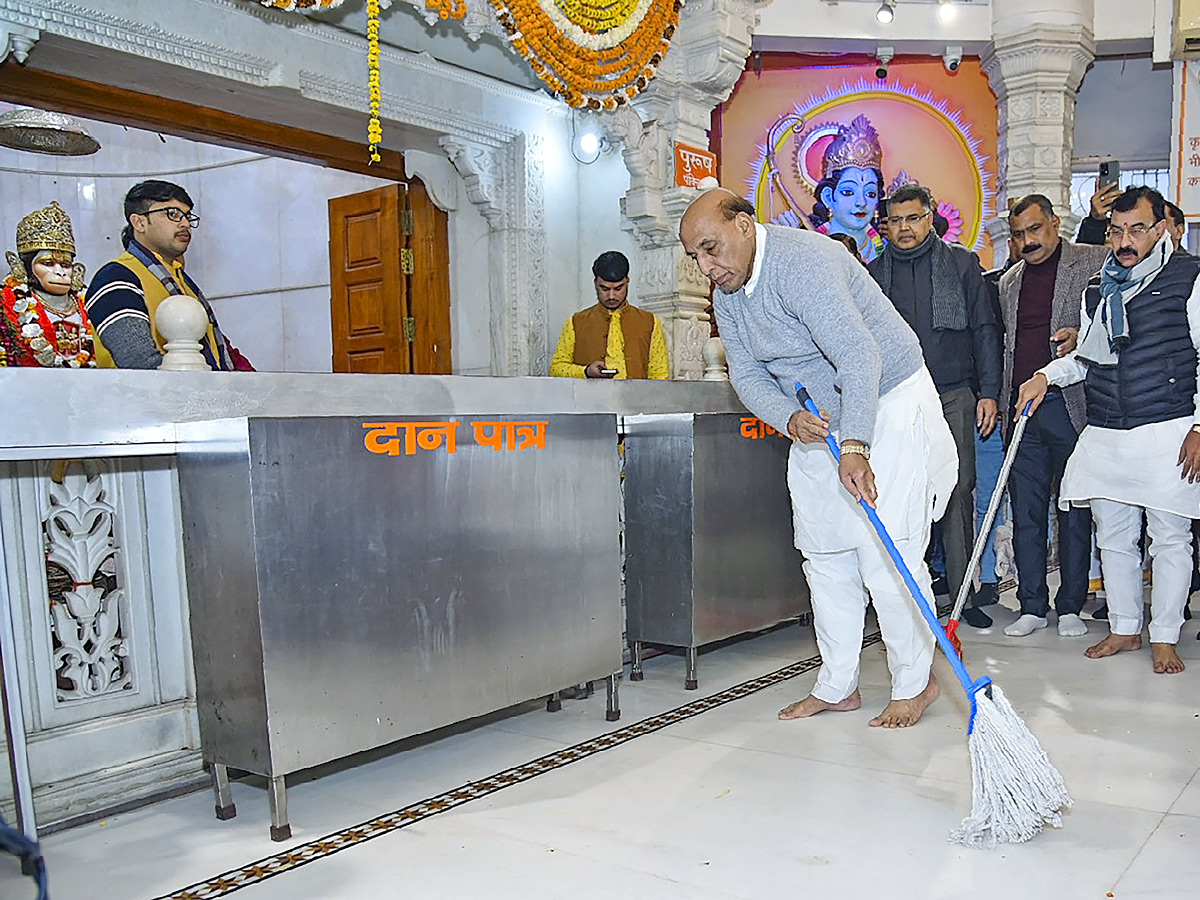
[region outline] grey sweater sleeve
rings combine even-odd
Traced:
[[[811,290],[792,293],[798,314],[807,325],[816,346],[833,366],[841,393],[840,440],[859,440],[871,445],[873,441],[883,367],[883,355],[889,348],[880,342],[887,339],[887,334],[877,334],[868,326],[857,298],[869,296],[876,306],[881,302],[890,310],[891,305],[876,283],[862,266],[843,253],[832,257],[839,263],[825,269],[824,276]],[[788,275],[799,283],[812,278],[814,273],[798,271]]]
[[[110,353],[117,368],[140,369],[155,369],[160,367],[164,355],[158,350],[146,319],[123,318],[112,321],[105,327],[102,338],[104,346]]]
[[[715,304],[719,331],[726,355],[731,384],[744,406],[752,413],[782,434],[787,435],[787,424],[791,416],[799,407],[799,402],[793,397],[789,398],[763,362],[759,361],[750,350],[734,316],[722,316],[720,304]]]

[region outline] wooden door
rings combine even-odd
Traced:
[[[408,245],[413,252],[413,273],[410,277],[408,294],[410,315],[413,319],[414,338],[412,342],[413,372],[425,374],[452,374],[451,343],[448,232],[448,214],[434,206],[421,181],[414,179],[409,184],[408,199],[411,223]],[[482,276],[486,284],[486,270]]]
[[[334,372],[387,373],[406,373],[411,371],[411,355],[404,339],[403,327],[407,312],[406,282],[402,274],[400,217],[402,185],[396,184],[366,192],[329,200],[332,341]]]
[[[422,184],[417,180],[329,200],[333,370],[337,372],[448,374],[452,372],[450,349],[448,216],[432,204]]]

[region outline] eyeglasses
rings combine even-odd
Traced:
[[[165,207],[167,208],[150,209],[140,215],[148,216],[157,213],[165,213],[168,219],[174,223],[179,223],[186,219],[189,224],[192,228],[197,228],[200,222],[200,217],[177,207]]]
[[[903,224],[915,225],[920,221],[931,214],[931,212],[927,212],[920,214],[911,214],[907,216],[890,216],[886,220],[890,226],[897,227]]]
[[[1131,225],[1126,228],[1116,225],[1109,226],[1106,233],[1109,239],[1114,240],[1120,240],[1127,233],[1131,238],[1140,239],[1146,235],[1161,221],[1161,219],[1151,224],[1138,223]]]

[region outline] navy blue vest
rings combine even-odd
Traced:
[[[1194,415],[1197,355],[1191,340],[1187,315],[1187,301],[1200,269],[1200,259],[1177,250],[1148,286],[1127,303],[1126,310],[1130,342],[1119,350],[1117,366],[1089,365],[1085,382],[1088,424],[1109,429],[1128,430],[1139,426]],[[1100,277],[1097,273],[1089,282],[1084,295],[1088,316],[1094,315],[1100,301]]]

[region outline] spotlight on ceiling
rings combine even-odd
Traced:
[[[958,9],[953,0],[939,0],[938,17],[941,22],[946,23],[952,22],[957,16]]]
[[[894,17],[895,0],[882,0],[881,4],[876,13],[876,20],[881,24],[887,25],[893,21]]]

